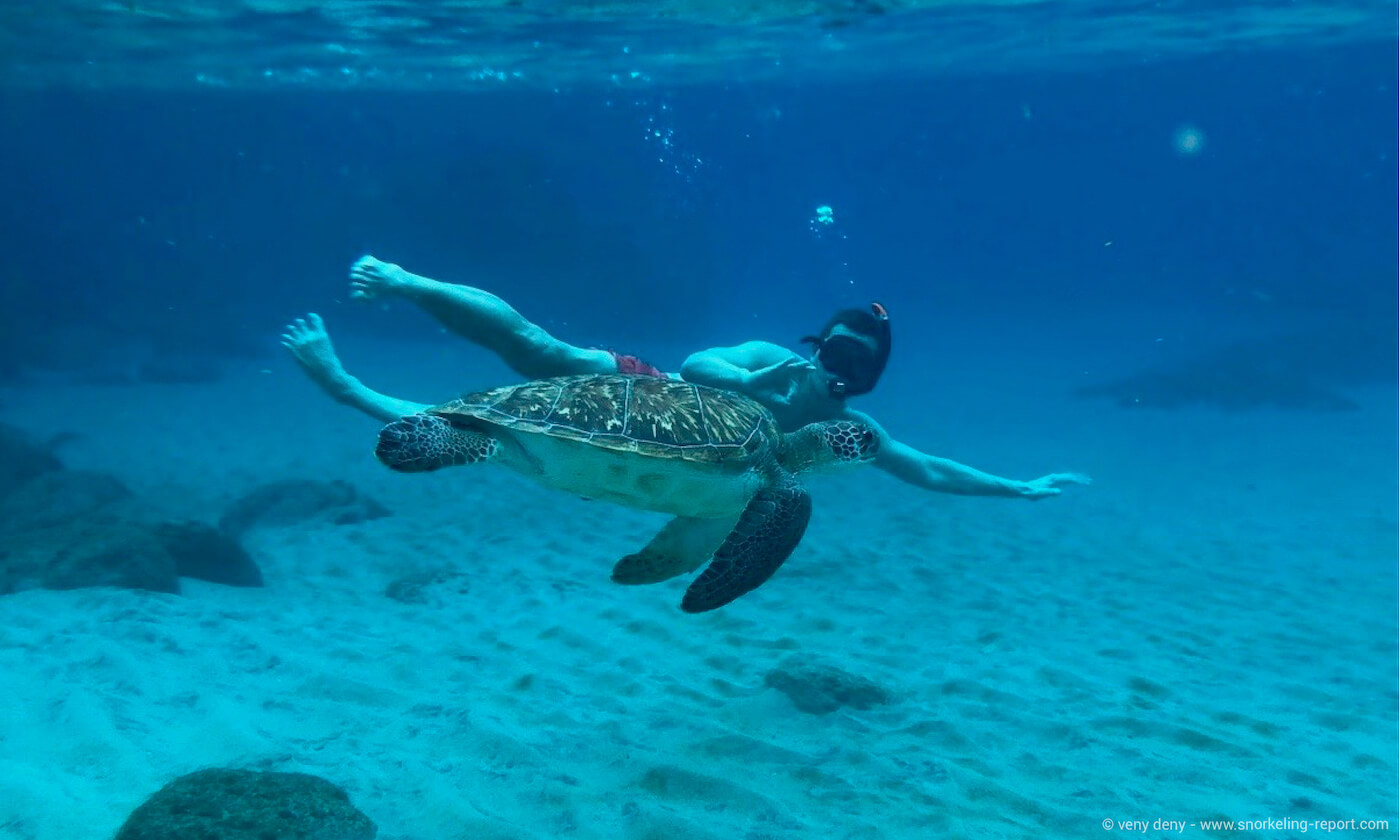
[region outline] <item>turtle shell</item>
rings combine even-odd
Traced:
[[[771,413],[760,404],[736,393],[673,379],[648,376],[603,374],[542,379],[467,395],[455,401],[430,409],[430,413],[450,418],[472,418],[522,433],[544,434],[610,450],[650,457],[714,463],[745,461],[766,450],[781,434]]]

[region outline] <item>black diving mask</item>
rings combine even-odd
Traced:
[[[844,310],[832,318],[819,337],[807,336],[803,340],[814,345],[814,359],[827,375],[827,387],[832,396],[838,399],[869,393],[876,385],[885,367],[889,355],[891,342],[887,311],[880,303],[872,303],[869,311],[861,310]]]

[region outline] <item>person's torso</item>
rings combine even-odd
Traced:
[[[758,400],[773,413],[781,430],[785,432],[792,432],[810,423],[834,419],[844,416],[845,410],[844,403],[834,399],[811,379],[810,371],[795,373],[783,400],[777,394]]]

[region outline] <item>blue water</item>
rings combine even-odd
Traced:
[[[110,88],[82,74],[35,84],[24,67],[82,62],[62,37],[15,60],[0,86],[0,419],[41,434],[102,428],[105,401],[163,385],[126,377],[131,359],[185,359],[206,386],[250,368],[287,369],[276,339],[286,321],[312,310],[326,315],[339,346],[390,391],[431,401],[480,384],[479,375],[424,368],[423,342],[454,342],[412,308],[350,305],[345,270],[368,252],[427,276],[489,287],[568,342],[635,352],[670,370],[696,349],[758,338],[795,346],[835,309],[880,300],[892,313],[895,353],[883,386],[860,403],[911,444],[1018,477],[1076,468],[1097,478],[1053,505],[1088,505],[1056,527],[1053,511],[1031,528],[1045,552],[1074,571],[982,569],[1044,583],[1043,599],[1021,607],[1037,628],[1080,628],[1082,617],[1047,618],[1043,610],[1096,599],[1095,583],[1124,587],[1124,600],[1168,603],[1182,626],[1232,627],[1192,691],[1219,699],[1215,722],[1269,717],[1269,704],[1234,681],[1242,669],[1326,674],[1330,656],[1353,671],[1278,700],[1288,733],[1276,756],[1230,747],[1150,719],[1181,675],[1156,670],[1151,628],[1108,658],[1136,662],[1138,710],[1084,716],[1108,757],[1136,753],[1144,739],[1202,751],[1204,766],[1243,765],[1218,813],[1241,814],[1240,790],[1258,790],[1259,816],[1280,816],[1278,802],[1311,819],[1390,819],[1389,829],[1347,836],[1396,836],[1396,696],[1397,71],[1393,8],[1343,38],[1245,38],[1133,58],[1131,43],[1099,62],[1087,46],[1066,62],[959,60],[955,72],[908,74],[908,53],[881,67],[878,50],[845,60],[861,72],[818,73],[814,65],[758,76],[750,65],[616,77],[613,65],[551,85],[547,67],[530,66],[521,83],[388,85],[256,84],[229,58],[227,82],[155,84],[158,66]],[[930,822],[948,836],[1082,836],[1102,830],[1067,783],[1003,823]],[[107,388],[69,428],[36,430],[27,409],[58,389],[96,382]],[[1148,794],[1123,794],[1150,815],[1177,816],[1176,783],[1202,812],[1202,779],[1164,774]],[[1313,626],[1276,627],[1265,598],[1318,597]],[[1021,525],[961,501],[944,524],[960,533]],[[565,21],[531,35],[587,45],[635,40]],[[990,752],[977,758],[1010,791],[1029,760]],[[1287,755],[1349,755],[1351,778],[1333,778]],[[1095,549],[1095,527],[1123,536],[1147,554]],[[923,836],[899,818],[864,836]],[[1283,652],[1322,636],[1338,647],[1287,658]],[[839,21],[823,30],[859,45],[861,25]],[[1181,593],[1205,579],[1229,588],[1197,600]],[[933,592],[927,606],[896,611],[911,622],[940,608]],[[793,803],[810,837],[821,810]],[[1005,12],[986,11],[988,32],[1006,33]],[[1135,627],[1133,610],[1109,603],[1112,619]],[[1115,771],[1082,784],[1093,798]],[[979,13],[969,10],[959,25],[975,34]],[[1229,622],[1210,613],[1247,603]],[[536,825],[509,836],[551,836]],[[942,693],[964,694],[954,673]],[[381,822],[381,836],[411,836]],[[1032,682],[1063,672],[1049,663]]]
[[[515,294],[541,322],[570,319],[575,341],[602,341],[622,329],[701,345],[738,318],[760,317],[772,330],[811,330],[833,306],[879,297],[900,313],[981,310],[994,299],[1001,317],[1062,317],[1181,330],[1209,321],[1222,332],[1191,336],[1204,343],[1263,326],[1300,326],[1333,317],[1388,331],[1397,297],[1391,275],[1396,248],[1393,49],[1381,44],[1304,53],[1272,51],[1086,73],[853,84],[766,84],[534,93],[76,92],[7,92],[4,182],[11,185],[3,219],[11,316],[92,319],[181,341],[254,342],[259,330],[340,290],[342,268],[362,252],[381,253],[430,276],[462,279],[463,266],[509,275]],[[833,206],[837,225],[817,237],[809,224],[820,204]],[[1200,131],[1201,151],[1183,156],[1173,144],[1181,129]]]

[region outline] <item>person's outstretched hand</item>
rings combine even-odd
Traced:
[[[814,367],[813,363],[799,357],[793,357],[757,370],[750,375],[751,394],[762,394],[776,403],[785,404],[790,402],[800,383],[800,379]]]
[[[1073,485],[1087,485],[1092,483],[1092,479],[1086,475],[1078,473],[1055,473],[1025,482],[1021,490],[1022,497],[1034,500],[1055,496],[1061,493],[1063,487]]]

